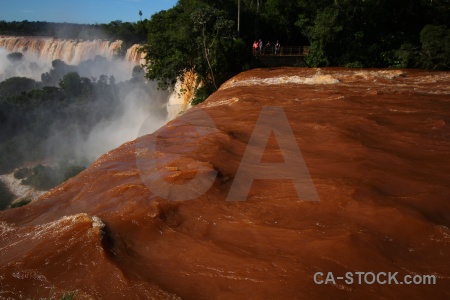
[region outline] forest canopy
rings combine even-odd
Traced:
[[[146,69],[148,78],[158,80],[163,89],[175,84],[177,78],[192,70],[198,75],[203,88],[198,89],[198,97],[203,98],[231,76],[252,66],[251,44],[256,40],[269,41],[273,44],[278,39],[282,45],[296,45],[311,46],[307,61],[309,66],[381,67],[441,69],[450,69],[450,0],[396,0],[320,0],[316,1],[296,0],[240,0],[240,31],[237,33],[238,0],[179,0],[174,8],[154,14],[148,22],[148,39],[143,49],[147,55]]]

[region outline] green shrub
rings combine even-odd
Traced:
[[[405,42],[401,46],[398,50],[394,51],[394,55],[396,59],[396,61],[390,63],[390,66],[395,67],[401,68],[414,67],[418,64],[416,60],[419,55],[417,48],[419,47],[413,45],[413,44]]]
[[[191,102],[192,105],[196,105],[205,101],[215,90],[213,85],[211,84],[207,84],[199,88],[195,91],[195,95]]]
[[[40,164],[32,168],[33,169],[28,169],[30,173],[22,180],[22,184],[29,185],[38,190],[42,190],[46,191],[60,184],[81,172],[86,168],[82,166],[73,165],[61,166],[53,168],[49,166],[44,166]],[[17,173],[21,173],[17,175],[24,175],[25,171],[21,171],[28,168],[23,168],[15,172],[15,178]]]
[[[11,53],[7,55],[7,59],[11,62],[17,62],[23,60],[24,56],[22,53],[18,52],[15,52]]]
[[[13,201],[14,197],[14,196],[8,188],[4,182],[0,181],[0,210],[3,210],[8,207],[9,204]]]
[[[16,166],[22,164],[24,160],[24,157],[21,151],[21,144],[18,138],[14,138],[0,144],[0,158],[1,156],[0,165],[0,174],[4,174],[12,172]]]
[[[24,167],[19,169],[14,172],[14,177],[17,179],[24,179],[32,175],[32,172],[30,168],[28,168]]]
[[[48,190],[56,186],[60,183],[57,173],[53,168],[45,166],[39,164],[32,169],[32,175],[22,181],[22,184],[30,185],[31,186],[38,190]]]
[[[34,89],[40,88],[39,87],[39,83],[32,79],[27,78],[23,77],[13,77],[0,82],[0,97],[8,97],[20,95],[25,92],[28,92]]]
[[[364,66],[361,62],[357,61],[353,62],[351,62],[346,64],[345,66],[348,68],[363,68]]]
[[[420,41],[422,45],[422,62],[424,67],[430,69],[446,69],[450,68],[450,30],[444,25],[439,26],[431,25],[426,25],[420,33]]]
[[[11,204],[11,208],[15,208],[27,205],[28,204],[31,202],[31,199],[22,199],[22,200],[15,202]]]
[[[75,176],[86,169],[86,168],[82,166],[78,166],[72,165],[71,166],[67,166],[64,170],[64,173],[62,178],[62,182],[66,181],[71,178]]]
[[[65,293],[61,296],[60,300],[71,300],[75,299],[76,295],[78,291],[73,291],[71,292],[63,292]]]
[[[67,93],[70,96],[77,96],[81,95],[82,91],[82,82],[81,78],[77,72],[71,72],[65,75],[64,75],[62,80],[61,80],[59,84],[63,91]]]

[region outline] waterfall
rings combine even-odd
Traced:
[[[38,37],[0,36],[0,48],[4,48],[7,52],[20,52],[26,55],[32,56],[41,61],[45,61],[50,62],[56,59],[59,59],[70,65],[76,65],[85,60],[92,59],[98,55],[105,57],[110,60],[118,54],[123,42],[119,40],[112,42],[100,39],[87,41],[81,40],[61,39],[49,37]],[[187,74],[183,82],[178,81],[170,98],[168,104],[169,119],[176,117],[179,112],[187,109],[192,98],[195,82],[195,74]],[[127,49],[124,61],[128,63],[141,65],[145,63],[144,56],[139,50],[140,44],[136,44]],[[38,76],[28,76],[39,80],[40,74],[38,71]],[[129,69],[125,72],[129,73]]]
[[[143,53],[140,52],[139,49],[142,46],[138,44],[136,44],[127,49],[127,50],[125,58],[126,61],[133,62],[141,65],[145,63],[145,61]]]
[[[168,120],[171,120],[175,118],[181,113],[191,107],[190,103],[193,98],[195,90],[196,79],[196,75],[192,72],[187,72],[184,77],[183,81],[178,80],[170,97],[169,98],[167,106],[168,116]]]
[[[117,40],[113,42],[98,39],[89,41],[61,39],[46,37],[26,37],[4,36],[0,36],[0,47],[5,49],[10,52],[20,52],[24,54],[31,54],[36,55],[38,59],[51,61],[57,59],[63,60],[67,64],[78,65],[81,61],[91,59],[98,55],[103,56],[109,59],[118,54],[123,41]]]

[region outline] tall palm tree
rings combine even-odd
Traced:
[[[142,14],[143,16],[142,10],[139,10],[140,21],[141,20],[142,22]]]

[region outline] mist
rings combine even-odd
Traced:
[[[6,57],[12,52],[0,47],[0,82],[13,77],[25,77],[33,79],[38,81],[41,80],[41,74],[49,70],[51,66],[51,61],[43,59],[39,60],[37,56],[30,53],[24,54],[24,58],[22,60],[13,62]]]
[[[69,158],[77,162],[93,161],[103,154],[117,147],[126,142],[136,139],[138,136],[142,125],[146,119],[150,119],[151,125],[146,134],[151,133],[166,123],[168,118],[167,109],[167,101],[170,94],[166,91],[158,91],[153,81],[120,90],[117,100],[99,98],[102,100],[90,104],[87,109],[91,114],[88,124],[84,124],[72,123],[70,128],[61,128],[60,124],[53,124],[51,130],[51,138],[45,141],[46,156],[51,157],[55,160],[63,160]],[[106,114],[107,117],[96,118],[97,115],[101,115],[103,110],[113,110]],[[86,125],[91,125],[91,126],[86,133]]]
[[[26,77],[40,82],[42,74],[49,71],[52,66],[52,61],[45,58],[40,58],[36,55],[31,53],[21,53],[25,56],[19,61],[11,61],[6,57],[12,52],[0,47],[0,82],[13,77]],[[105,57],[99,55],[95,55],[90,59],[82,61],[79,65],[74,65],[80,75],[81,76],[89,78],[97,78],[102,75],[110,76],[114,76],[117,81],[125,81],[131,79],[131,74],[134,64],[121,59],[115,58],[108,59]]]
[[[39,91],[25,90],[11,98],[7,98],[0,93],[0,102],[5,103],[9,101],[15,105],[26,105],[21,103],[32,103],[30,118],[20,116],[20,109],[12,109],[13,113],[3,112],[6,118],[13,118],[2,130],[17,131],[15,135],[2,134],[0,144],[12,144],[13,150],[5,150],[6,146],[0,149],[6,160],[17,160],[13,163],[0,165],[1,173],[9,172],[23,165],[31,165],[38,162],[51,165],[61,161],[75,163],[86,167],[104,153],[138,137],[140,129],[145,120],[149,118],[151,125],[147,133],[154,131],[166,123],[168,119],[168,102],[171,92],[158,90],[155,82],[145,81],[143,70],[133,63],[117,58],[108,58],[96,55],[75,65],[70,65],[60,60],[50,62],[27,52],[20,61],[11,61],[6,57],[10,52],[0,48],[0,81],[9,83],[15,77],[26,77],[35,80]],[[14,122],[27,122],[28,118],[37,122],[18,126],[31,129],[15,130]],[[74,87],[74,82],[81,85]],[[10,110],[10,106],[3,106]],[[14,113],[18,116],[14,119]]]

